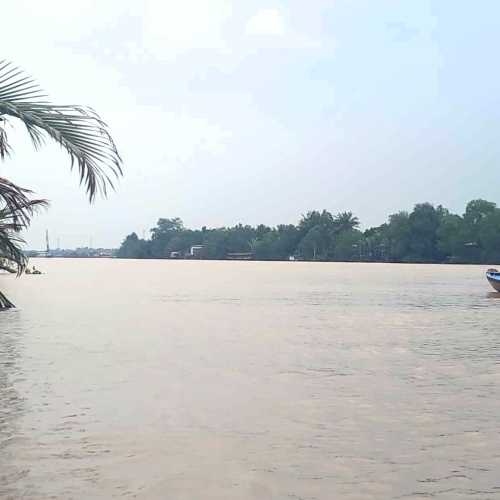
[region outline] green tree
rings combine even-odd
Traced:
[[[482,199],[476,199],[471,201],[467,204],[463,219],[462,236],[463,234],[463,245],[461,252],[465,261],[470,262],[481,262],[485,253],[480,240],[480,234],[484,220],[494,213],[496,209],[496,204]]]
[[[226,239],[225,243],[226,247],[226,252],[233,253],[243,253],[251,251],[251,243],[257,236],[256,230],[249,225],[239,224],[226,230]]]
[[[336,232],[352,231],[354,229],[359,227],[360,223],[358,218],[354,216],[352,212],[342,212],[337,214],[333,219],[333,225]]]
[[[454,262],[460,262],[464,257],[464,243],[465,245],[463,230],[464,222],[461,216],[447,212],[442,215],[437,232],[437,246],[440,253],[447,261]]]
[[[390,242],[388,239],[388,224],[384,224],[380,226],[366,230],[363,234],[363,239],[358,244],[359,246],[360,260],[367,261],[378,261],[395,260],[390,254]]]
[[[168,257],[171,251],[175,251],[170,249],[169,244],[172,239],[182,233],[184,226],[181,219],[177,217],[173,218],[160,218],[158,221],[156,226],[150,230],[151,235],[150,250],[152,257],[157,258],[163,258]]]
[[[255,258],[263,260],[285,260],[295,254],[300,235],[296,226],[291,225],[280,225],[273,229],[269,228],[262,236],[256,238],[252,244],[252,248]]]
[[[304,258],[316,260],[317,259],[323,260],[327,258],[332,246],[335,228],[333,215],[324,209],[322,212],[316,211],[312,211],[302,216],[298,226],[301,237],[302,237],[298,247],[299,252]]]
[[[142,259],[150,257],[149,247],[148,242],[144,240],[139,238],[135,232],[127,236],[121,245],[117,253],[117,257],[121,258],[134,259]]]
[[[251,242],[250,246],[253,253],[256,259],[261,260],[272,260],[280,258],[279,255],[280,253],[277,247],[279,240],[279,233],[275,230],[271,230],[264,233],[260,238],[256,238]]]
[[[335,242],[334,255],[335,260],[340,261],[353,261],[361,260],[362,254],[362,242],[363,236],[361,232],[355,229],[344,229],[336,238]]]
[[[397,213],[389,216],[389,224],[384,227],[384,235],[386,236],[388,244],[388,256],[391,261],[399,262],[404,261],[410,251],[411,233],[410,218],[408,212],[401,211]]]
[[[228,231],[224,228],[220,228],[216,229],[211,229],[204,231],[203,236],[203,243],[206,247],[206,252],[207,258],[212,259],[224,259],[227,253],[227,241]]]
[[[478,239],[479,247],[481,251],[481,261],[487,263],[500,262],[500,209],[496,208],[481,219],[479,223]]]
[[[439,214],[434,206],[429,203],[416,204],[409,217],[410,229],[411,234],[410,238],[409,251],[410,252],[408,257],[412,260],[422,262],[433,262],[440,259],[440,255],[437,248],[437,232],[440,222]]]
[[[477,199],[469,202],[466,207],[466,210],[464,215],[464,219],[467,224],[476,225],[489,215],[494,213],[496,209],[496,204],[482,199]]]
[[[300,237],[300,233],[298,229],[295,225],[291,224],[282,224],[277,226],[278,239],[275,245],[276,253],[279,258],[283,259],[287,259],[292,256],[296,253]]]
[[[324,237],[321,226],[318,225],[311,228],[300,242],[299,247],[299,251],[300,255],[306,259],[311,260],[316,260],[320,258],[324,255],[325,251]]]
[[[161,237],[166,234],[170,234],[173,232],[178,232],[183,230],[184,226],[183,222],[180,218],[176,217],[171,219],[169,218],[160,218],[157,223],[156,227],[151,229],[152,239],[162,238]]]

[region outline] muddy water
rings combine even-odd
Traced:
[[[34,263],[47,274],[19,279],[0,275],[0,286],[20,308],[0,315],[0,498],[20,499],[244,499],[500,499],[500,301],[489,289],[480,267],[387,265],[226,262],[75,260],[44,259]]]

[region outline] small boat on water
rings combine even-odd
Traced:
[[[28,266],[25,270],[25,274],[32,275],[40,275],[43,273],[34,267],[36,266],[33,266],[33,269],[30,269]]]
[[[494,289],[498,292],[500,292],[500,272],[496,269],[487,269],[486,276],[488,281]]]

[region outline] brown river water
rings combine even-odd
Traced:
[[[113,498],[213,500],[282,499],[298,500],[365,499],[500,499],[500,296],[490,292],[483,267],[365,264],[87,260],[41,259],[33,263],[47,274],[22,278],[0,275],[0,287],[20,308],[0,315],[0,499],[106,499]]]

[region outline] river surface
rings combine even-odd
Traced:
[[[20,278],[0,275],[0,287],[19,308],[0,315],[0,499],[107,499],[114,498],[212,500],[282,499],[287,500],[440,499],[500,499],[500,299],[490,291],[481,267],[363,264],[87,260],[41,259],[33,263],[47,274]]]

